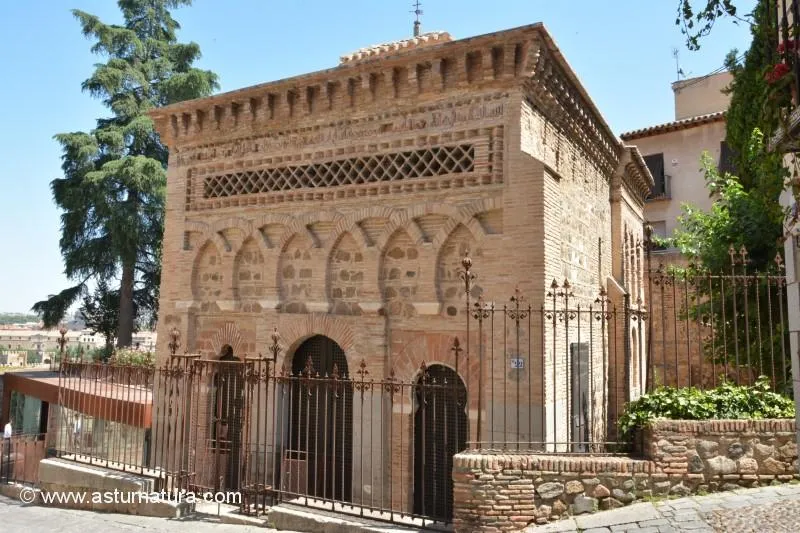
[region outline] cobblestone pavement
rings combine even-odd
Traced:
[[[704,496],[696,496],[650,503],[639,503],[619,509],[571,518],[547,525],[530,527],[525,531],[539,533],[615,533],[619,532],[652,533],[743,533],[756,532],[761,533],[800,532],[800,485],[783,485],[752,489],[743,489]]]
[[[24,505],[15,500],[0,496],[0,530],[14,532],[90,533],[96,531],[146,532],[165,533],[177,532],[206,533],[273,533],[277,530],[253,526],[221,524],[217,520],[198,518],[170,519],[61,509],[42,506]]]

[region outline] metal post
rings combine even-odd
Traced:
[[[463,270],[458,273],[460,279],[464,282],[466,301],[466,317],[467,321],[466,328],[466,340],[465,361],[467,366],[466,377],[466,384],[467,394],[466,403],[469,407],[471,386],[470,379],[470,366],[469,362],[470,350],[470,318],[471,310],[470,299],[472,287],[472,282],[477,278],[471,271],[472,261],[469,256],[469,251],[467,250],[462,261]],[[455,370],[458,375],[459,360],[458,356],[459,352],[456,352]],[[469,417],[467,417],[467,435],[469,435]],[[476,441],[480,441],[480,435],[476,435]]]

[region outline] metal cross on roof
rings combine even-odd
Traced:
[[[412,5],[415,9],[411,12],[415,14],[414,31],[413,33],[414,37],[418,37],[420,34],[420,26],[421,24],[420,19],[420,15],[424,14],[421,8],[421,4],[419,0],[416,0],[414,4]]]

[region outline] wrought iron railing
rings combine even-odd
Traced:
[[[774,268],[763,272],[748,271],[747,251],[742,248],[731,252],[730,270],[723,274],[699,270],[692,267],[677,268],[658,265],[649,271],[647,291],[650,313],[648,328],[648,347],[649,363],[648,390],[660,385],[707,388],[714,387],[724,380],[745,384],[753,383],[759,376],[767,376],[775,390],[791,395],[791,364],[789,355],[785,281],[782,259],[777,255]]]
[[[157,370],[151,367],[119,365],[62,360],[60,364],[58,402],[50,407],[50,414],[53,446],[60,457],[130,472],[145,473],[150,465],[151,432],[153,404],[153,391]]]
[[[3,438],[0,453],[0,483],[7,483],[33,485],[38,482],[38,470],[40,461],[46,457],[48,452],[46,434],[15,434],[8,438]]]
[[[663,190],[658,191],[654,190],[648,195],[646,201],[648,202],[662,200],[668,200],[672,198],[671,192],[671,175],[664,174],[661,178],[663,181]]]
[[[51,408],[54,447],[63,458],[152,476],[158,489],[201,492],[238,491],[242,496],[241,511],[259,515],[279,501],[423,527],[448,523],[452,516],[452,461],[454,453],[471,447],[486,452],[580,454],[620,453],[628,448],[617,440],[616,423],[627,402],[659,385],[712,387],[722,378],[748,384],[764,373],[777,390],[784,390],[791,381],[786,341],[786,297],[780,260],[770,272],[754,273],[747,269],[747,253],[733,249],[731,273],[719,274],[657,266],[627,277],[628,286],[592,293],[567,281],[555,281],[536,296],[517,291],[506,300],[492,300],[489,293],[473,298],[477,275],[468,256],[464,258],[460,275],[469,314],[430,360],[411,364],[377,355],[353,362],[331,338],[312,336],[284,358],[277,330],[264,358],[227,355],[220,360],[176,354],[180,345],[174,332],[167,361],[158,368],[64,361],[60,368],[59,404]]]

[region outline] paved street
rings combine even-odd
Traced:
[[[217,520],[191,518],[171,520],[160,518],[59,509],[51,507],[24,505],[15,500],[0,496],[0,528],[4,531],[70,533],[87,533],[91,531],[151,532],[166,533],[170,532],[215,533],[270,533],[276,530],[252,526],[220,524]]]
[[[741,533],[756,532],[761,533],[800,532],[800,485],[784,485],[753,489],[744,489],[728,492],[647,503],[641,503],[611,511],[590,515],[585,515],[544,526],[530,527],[526,531],[538,533],[610,533],[625,532],[648,533],[675,533],[680,532],[703,533]]]
[[[676,533],[680,532],[703,533],[775,533],[800,531],[800,485],[784,485],[754,489],[744,489],[731,492],[632,505],[624,508],[574,518],[543,526],[530,527],[527,531],[534,533],[610,533],[625,532],[648,533]],[[64,533],[83,533],[96,530],[143,531],[164,533],[190,530],[194,533],[269,533],[275,530],[251,526],[220,524],[217,520],[193,518],[174,520],[136,516],[98,513],[23,505],[14,500],[0,496],[0,522],[4,530]]]

